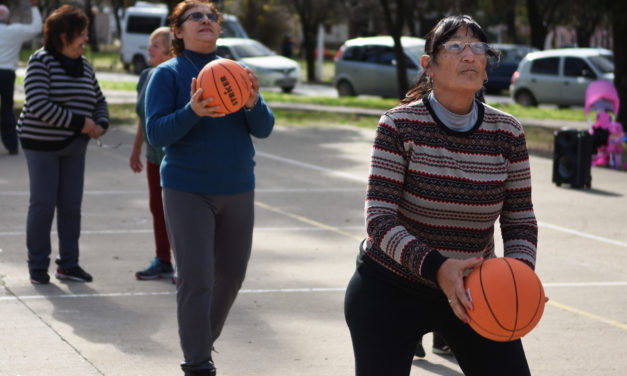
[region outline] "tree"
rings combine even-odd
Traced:
[[[404,0],[396,0],[392,1],[384,0],[379,0],[383,9],[384,17],[389,31],[394,41],[394,49],[397,72],[398,93],[399,99],[403,98],[408,90],[407,65],[404,51],[401,42],[401,38],[405,24],[405,20],[404,15],[407,10],[406,5]]]
[[[539,49],[544,49],[544,43],[551,27],[557,23],[560,15],[558,9],[565,0],[526,0],[528,20],[531,34],[531,45]]]
[[[302,40],[301,52],[304,52],[307,71],[307,80],[313,83],[316,79],[315,74],[315,57],[316,39],[319,25],[324,24],[336,10],[338,10],[341,3],[336,0],[284,0],[297,13],[300,20],[303,42]]]
[[[597,28],[597,27],[607,25],[607,22],[601,22],[607,18],[604,10],[596,4],[587,0],[571,0],[568,8],[567,8],[569,25],[575,29],[577,44],[580,47],[589,47],[591,37]]]

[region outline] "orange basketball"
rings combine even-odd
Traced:
[[[251,82],[247,72],[240,64],[235,61],[227,59],[216,59],[205,65],[200,72],[197,79],[199,85],[203,90],[201,97],[204,99],[211,97],[215,98],[208,106],[220,106],[217,112],[228,114],[235,112],[242,108],[249,97],[251,88]]]
[[[472,270],[465,280],[465,286],[472,300],[473,310],[468,312],[471,327],[482,336],[495,341],[504,342],[515,340],[530,332],[538,323],[543,313],[545,302],[545,296],[542,284],[535,272],[523,262],[512,258],[495,258],[484,261],[479,267]]]

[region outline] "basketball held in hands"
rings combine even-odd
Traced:
[[[215,112],[229,114],[238,111],[244,106],[250,95],[252,84],[247,71],[244,67],[235,61],[227,59],[217,59],[210,62],[203,67],[198,76],[197,81],[199,87],[203,89],[201,97],[203,99],[210,97],[214,98],[209,106],[217,106],[221,107]]]
[[[470,326],[479,334],[491,340],[502,342],[512,341],[520,338],[531,331],[538,323],[543,313],[545,302],[545,296],[542,284],[535,272],[523,262],[512,258],[495,258],[484,261],[479,267],[472,270],[465,280],[465,286],[472,300],[473,310],[467,312],[470,318]]]

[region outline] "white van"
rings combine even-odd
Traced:
[[[120,57],[126,70],[131,68],[135,74],[138,74],[148,66],[148,56],[149,36],[157,27],[169,25],[168,15],[168,9],[166,4],[149,3],[142,1],[138,1],[135,6],[127,8],[122,23],[122,29]],[[227,14],[223,14],[222,29],[222,37],[248,38],[247,34],[240,24],[235,16]]]

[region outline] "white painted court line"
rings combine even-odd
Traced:
[[[175,295],[176,291],[170,291],[148,292],[121,292],[101,293],[79,294],[36,295],[1,296],[0,301],[29,300],[54,299],[74,299],[95,298],[118,297],[135,297],[166,296]],[[331,287],[327,288],[321,287],[307,287],[303,288],[284,288],[262,289],[241,289],[239,294],[279,294],[302,293],[344,292],[346,287]],[[544,287],[602,287],[627,286],[627,281],[609,281],[605,282],[571,282],[551,283],[543,284]]]
[[[256,155],[266,158],[297,166],[314,170],[349,180],[363,183],[367,183],[367,177],[355,175],[316,165],[298,161],[293,159],[281,157],[279,156],[263,152],[257,151]]]
[[[603,237],[590,234],[583,232],[552,224],[543,222],[538,222],[539,227],[543,227],[548,228],[553,230],[567,233],[581,237],[602,242],[622,247],[627,248],[627,242],[623,242]]]
[[[331,231],[330,229],[312,226],[292,226],[290,227],[255,227],[254,232],[314,232]],[[152,234],[153,229],[104,229],[102,230],[82,230],[80,235],[113,235],[136,234]],[[334,228],[337,229],[347,231],[357,231],[364,230],[364,226],[361,225],[357,226],[339,226]],[[0,237],[5,236],[25,236],[25,231],[7,231],[3,232],[0,232]],[[56,231],[51,231],[51,235],[57,235]]]
[[[367,183],[367,177],[363,176],[359,176],[335,170],[320,166],[298,161],[293,159],[278,156],[263,152],[257,152],[257,155],[270,159],[276,160],[285,163],[326,173],[335,176],[353,181]],[[545,222],[538,222],[539,227],[543,227],[562,232],[568,233],[577,236],[594,240],[627,248],[627,242],[624,242],[603,237],[594,235]]]

